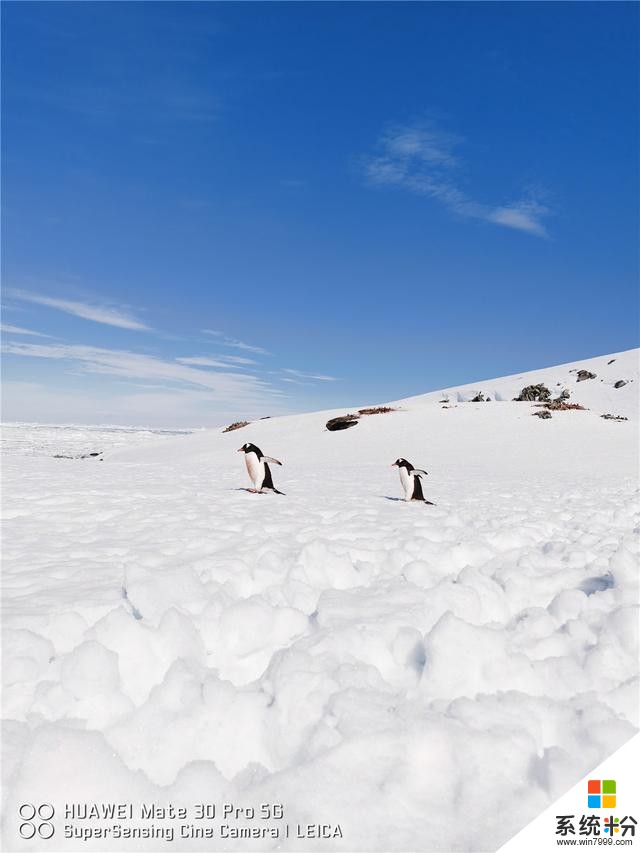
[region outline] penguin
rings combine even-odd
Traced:
[[[414,466],[404,458],[399,458],[393,463],[391,467],[398,467],[401,482],[405,492],[405,501],[419,501],[431,505],[435,505],[424,497],[420,480],[422,475],[428,475],[426,471],[414,468]]]
[[[283,465],[280,461],[271,457],[264,456],[261,450],[252,443],[246,443],[236,451],[245,453],[245,461],[248,473],[254,485],[253,489],[247,490],[256,493],[264,493],[270,491],[281,495],[285,494],[275,488],[268,463]]]

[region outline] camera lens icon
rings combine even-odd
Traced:
[[[33,803],[22,803],[19,808],[19,815],[23,822],[19,826],[18,830],[21,837],[27,840],[32,839],[37,833],[41,839],[49,839],[54,835],[55,829],[53,824],[49,822],[55,813],[54,805],[47,803],[43,803],[36,807]]]
[[[31,820],[35,817],[36,813],[36,807],[32,804],[26,803],[21,805],[19,809],[19,816],[25,820]]]
[[[34,837],[36,831],[36,827],[33,823],[29,822],[25,822],[20,825],[19,829],[19,833],[21,837],[28,840]]]
[[[53,824],[49,822],[44,822],[38,825],[37,831],[40,837],[44,839],[48,839],[52,837],[55,831]]]

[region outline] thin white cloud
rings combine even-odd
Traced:
[[[321,381],[337,381],[336,377],[320,374],[313,374],[294,369],[283,368],[283,372],[290,374],[298,378],[307,379],[311,379]],[[292,380],[284,380],[288,382]]]
[[[240,369],[241,366],[234,362],[229,363],[225,360],[215,359],[203,356],[195,356],[193,357],[179,357],[175,359],[180,363],[187,365],[229,369]]]
[[[519,202],[512,205],[497,208],[490,212],[486,219],[513,228],[525,231],[538,236],[544,237],[549,236],[540,218],[548,212],[547,208],[533,200]]]
[[[25,335],[46,338],[50,338],[51,336],[32,330],[7,324],[0,325],[0,330],[5,333],[21,335]]]
[[[200,330],[205,334],[213,336],[217,338],[220,345],[226,346],[265,355],[272,355],[269,351],[261,347],[253,345],[247,344],[245,342],[226,336],[226,334],[220,331],[207,329]]]
[[[104,374],[116,377],[168,383],[190,387],[206,388],[213,392],[218,401],[238,403],[265,400],[280,393],[266,382],[252,375],[209,370],[200,370],[195,367],[139,353],[79,345],[53,345],[7,342],[2,346],[5,353],[18,356],[70,361],[82,373]]]
[[[448,209],[460,216],[482,220],[542,237],[548,236],[543,220],[551,211],[532,195],[503,205],[489,205],[475,201],[460,189],[454,178],[454,171],[461,164],[454,151],[464,140],[442,130],[432,123],[413,126],[396,126],[382,136],[377,145],[377,154],[364,158],[363,165],[366,180],[374,186],[394,186],[435,199]]]
[[[281,377],[281,381],[297,385],[306,386],[310,386],[314,384],[311,382],[306,382],[300,381],[296,379],[285,377]]]
[[[149,330],[149,327],[139,321],[121,308],[114,308],[109,306],[97,305],[76,301],[49,297],[17,289],[8,289],[5,294],[19,300],[41,305],[102,324],[132,330]]]
[[[242,365],[255,365],[258,363],[253,359],[237,356],[227,355],[222,356],[218,356],[226,362],[231,362]]]
[[[453,153],[455,146],[463,140],[434,126],[411,127],[407,126],[394,128],[381,139],[390,156],[402,159],[414,157],[432,165],[449,167],[458,165],[458,160]]]

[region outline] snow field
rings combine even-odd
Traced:
[[[551,422],[540,422],[526,403],[463,404],[454,409],[407,401],[403,411],[366,418],[343,434],[322,431],[330,412],[263,421],[230,434],[209,431],[107,454],[105,461],[10,457],[5,460],[8,532],[5,539],[3,647],[3,764],[6,838],[13,837],[20,802],[110,801],[282,803],[289,822],[340,823],[343,840],[192,840],[175,849],[492,850],[499,846],[635,732],[638,725],[638,577],[637,422],[606,423],[596,411],[555,413]],[[248,439],[284,462],[273,477],[286,496],[248,494],[243,460],[234,450]],[[436,507],[404,504],[393,460],[400,454],[429,471],[423,488]],[[102,842],[20,842],[20,849],[164,849],[162,841]],[[637,382],[623,396],[631,411]]]

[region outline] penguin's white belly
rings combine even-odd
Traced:
[[[405,500],[409,502],[412,498],[414,485],[413,481],[413,477],[408,473],[406,468],[402,467],[398,469],[399,471],[401,483],[405,492]]]
[[[245,454],[245,460],[248,473],[250,478],[254,484],[255,488],[260,489],[264,480],[265,471],[264,468],[264,462],[258,459],[257,455],[252,452]]]

